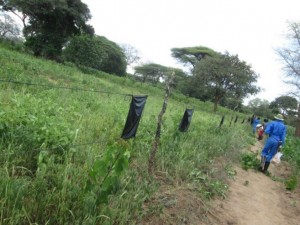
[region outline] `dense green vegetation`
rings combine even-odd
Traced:
[[[82,3],[80,0],[64,1],[42,0],[38,1],[32,0],[4,0],[0,2],[0,11],[10,12],[18,16],[21,20],[23,24],[23,34],[25,38],[25,46],[36,56],[42,56],[51,59],[59,60],[63,47],[73,35],[87,34],[94,35],[94,29],[85,23],[91,18],[90,12],[86,4]]]
[[[220,107],[217,114],[212,114],[212,103],[189,98],[175,92],[171,96],[163,122],[161,141],[156,160],[156,172],[154,177],[149,177],[147,171],[148,158],[156,128],[156,119],[163,101],[164,90],[158,86],[137,82],[128,78],[122,78],[97,71],[89,70],[89,74],[85,74],[72,65],[66,66],[13,51],[0,46],[0,72],[1,76],[0,91],[0,224],[138,224],[145,216],[159,212],[159,208],[151,205],[151,196],[163,184],[193,188],[203,198],[209,199],[218,195],[223,196],[227,188],[226,179],[233,174],[231,165],[240,159],[241,150],[255,141],[248,123],[240,123],[248,116]],[[136,138],[125,141],[120,138],[129,107],[129,98],[121,94],[149,95]],[[183,113],[186,107],[194,107],[195,111],[189,131],[183,134],[177,130]],[[293,143],[289,143],[292,159],[300,158],[299,153],[293,150]],[[222,115],[225,115],[225,121],[221,128],[218,127]],[[235,124],[232,119],[239,115],[239,119]],[[78,90],[65,89],[56,87],[78,88]],[[26,85],[11,81],[34,84],[39,85]]]
[[[78,66],[83,66],[93,68],[107,73],[114,74],[121,76],[125,75],[126,69],[126,65],[125,56],[121,48],[115,43],[101,36],[92,36],[76,36],[71,39],[70,42],[63,51],[64,61],[72,62]]]

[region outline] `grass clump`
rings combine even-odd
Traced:
[[[285,183],[284,181],[287,190],[291,190],[291,191],[295,190],[298,186],[298,179],[296,175],[293,175],[291,176],[285,180]]]
[[[253,169],[258,169],[260,165],[260,161],[257,158],[257,154],[249,153],[243,153],[241,156],[241,166],[244,170]]]

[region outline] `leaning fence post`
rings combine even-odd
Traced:
[[[171,77],[167,78],[165,86],[165,95],[163,105],[161,110],[158,116],[156,133],[153,142],[152,147],[149,158],[148,165],[148,173],[151,175],[153,175],[155,164],[155,157],[158,147],[160,141],[161,127],[163,114],[165,113],[168,103],[168,99],[170,95],[171,91],[171,86],[173,81],[174,75],[175,77],[175,72],[172,72]]]

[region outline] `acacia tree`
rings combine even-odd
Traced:
[[[201,60],[207,56],[213,56],[217,53],[215,51],[207,47],[200,46],[196,46],[196,47],[173,48],[171,50],[172,54],[171,55],[181,63],[185,66],[187,66],[191,71],[193,75],[193,73],[197,63]]]
[[[64,45],[71,36],[84,33],[93,34],[94,32],[92,26],[85,24],[91,17],[90,12],[86,4],[82,3],[81,0],[38,0],[40,1],[32,0],[2,0],[0,5],[2,10],[18,14],[17,12],[21,12],[23,16],[19,16],[24,25],[23,33],[25,38],[25,46],[32,50],[33,54],[36,56],[43,56],[52,59],[59,59]]]
[[[296,98],[289,96],[280,96],[270,103],[270,109],[272,109],[274,113],[281,113],[286,116],[296,114],[294,113],[297,109],[297,105],[298,103]]]
[[[230,109],[234,111],[238,111],[243,109],[243,104],[242,99],[238,99],[233,96],[227,95],[226,98],[222,98],[219,103],[222,106]]]
[[[217,107],[221,99],[227,96],[233,97],[237,99],[243,99],[249,95],[257,93],[260,89],[254,85],[256,83],[258,76],[246,62],[239,60],[238,55],[231,55],[228,53],[223,54],[219,54],[212,57],[206,57],[197,63],[195,70],[195,73],[191,80],[191,87],[197,94],[209,96],[214,103],[213,111],[216,112],[217,111]]]
[[[270,108],[270,104],[268,100],[258,98],[254,98],[248,102],[248,107],[254,115],[263,116],[268,118],[272,118],[273,114],[271,109]]]
[[[22,23],[24,28],[26,27],[26,23],[27,15],[13,8],[12,4],[14,3],[9,2],[12,0],[0,0],[0,11],[4,11],[9,12],[13,14],[20,19]]]
[[[0,37],[3,38],[11,39],[15,39],[19,38],[20,33],[20,29],[18,25],[16,23],[12,18],[11,16],[6,13],[0,12]]]
[[[183,71],[184,70],[178,68],[174,68],[170,67],[169,70],[174,72],[174,76],[172,77],[172,81],[171,85],[173,89],[174,88],[182,92],[185,88],[189,88],[187,87],[185,87],[187,82],[188,77],[187,73]]]
[[[163,79],[166,73],[168,72],[169,68],[159,64],[153,63],[149,63],[139,66],[134,67],[135,71],[134,76],[139,79],[144,83],[145,82],[149,82],[155,84],[156,84],[161,80],[159,79]]]
[[[285,66],[283,67],[286,77],[285,82],[291,85],[294,89],[289,93],[293,96],[296,97],[299,102],[300,96],[300,23],[294,22],[289,22],[288,27],[287,37],[288,43],[285,47],[278,48],[277,53],[282,60]],[[296,124],[295,136],[300,137],[300,104],[298,104],[298,112]]]
[[[133,64],[139,63],[138,62],[141,58],[139,54],[140,54],[138,50],[133,46],[129,44],[121,44],[120,46],[122,49],[125,55],[127,66],[131,66]]]
[[[181,91],[182,91],[183,86],[185,86],[185,79],[186,79],[188,75],[182,70],[178,68],[168,67],[158,64],[152,63],[148,63],[143,65],[137,66],[133,69],[135,69],[134,77],[137,79],[144,83],[144,82],[148,82],[154,84],[156,84],[160,82],[162,83],[166,83],[166,82],[171,75],[172,73],[172,81],[168,85],[173,88],[175,88]]]

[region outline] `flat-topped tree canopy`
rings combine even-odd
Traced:
[[[178,61],[186,66],[191,67],[189,66],[193,67],[190,69],[193,71],[197,63],[206,56],[213,56],[218,53],[213,50],[207,47],[201,46],[197,46],[193,47],[173,48],[171,49],[172,55],[172,57],[176,58]]]

